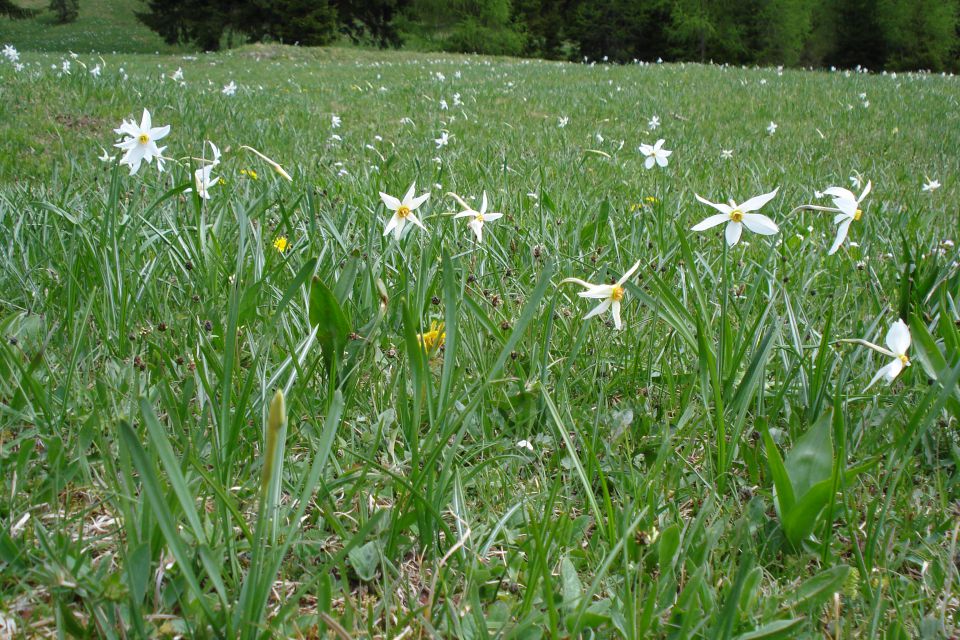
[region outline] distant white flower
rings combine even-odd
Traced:
[[[96,78],[100,77],[102,69],[100,64],[98,64],[93,67],[89,70],[90,75]]]
[[[439,106],[441,110],[448,110],[448,104],[445,99],[441,99],[439,102]]]
[[[583,318],[585,320],[611,310],[614,325],[617,330],[623,329],[620,313],[621,303],[625,295],[625,289],[623,285],[630,279],[640,266],[640,259],[614,284],[594,284],[575,278],[562,279],[561,284],[570,282],[583,286],[586,290],[577,294],[583,298],[599,299],[603,300]]]
[[[778,126],[775,122],[771,121],[767,127],[766,129],[769,135],[773,135],[776,131],[778,127]]]
[[[453,96],[453,102],[454,106],[458,106],[462,104],[461,99],[461,94],[459,93],[454,93]]]
[[[334,113],[331,117],[331,128],[338,128],[341,126],[341,122],[342,122],[341,118],[335,114]]]
[[[868,347],[886,356],[893,358],[891,362],[881,368],[866,387],[865,392],[882,378],[890,385],[903,370],[911,365],[909,358],[906,354],[911,344],[911,335],[908,327],[902,319],[898,319],[889,329],[885,337],[886,349],[865,340],[853,340],[858,343]]]
[[[444,74],[440,72],[436,72],[435,76],[437,80],[442,82],[446,79]]]
[[[449,135],[446,131],[442,131],[439,138],[434,139],[435,144],[438,149],[448,145],[450,139]]]
[[[332,141],[338,142],[342,141],[342,137],[336,133],[331,134],[330,139]]]
[[[222,88],[222,94],[228,96],[234,96],[237,90],[237,86],[234,81],[231,80],[229,83]]]
[[[11,44],[7,44],[3,46],[2,54],[9,62],[15,63],[19,61],[19,53],[15,47]]]
[[[922,192],[931,192],[941,187],[942,186],[940,182],[936,180],[931,180],[927,177],[927,181],[922,187]]]
[[[558,128],[562,128],[566,127],[569,122],[569,118],[565,116],[558,118]]]
[[[726,222],[725,237],[728,246],[733,246],[739,242],[743,226],[756,233],[763,235],[773,235],[779,232],[777,225],[767,216],[753,212],[758,210],[776,196],[779,187],[770,192],[750,199],[739,205],[731,199],[728,205],[711,202],[695,194],[697,200],[719,211],[721,213],[710,216],[690,229],[696,231],[702,231],[717,226]]]
[[[16,72],[20,72],[24,70],[25,67],[23,63],[17,62],[15,63],[14,64],[14,69]]]
[[[127,151],[119,163],[130,166],[130,175],[136,174],[144,160],[149,163],[156,157],[158,170],[163,171],[163,162],[162,153],[166,147],[157,147],[156,142],[168,135],[171,126],[153,127],[151,116],[148,110],[144,109],[141,122],[139,126],[133,121],[124,120],[120,127],[114,130],[117,134],[127,137],[113,146]]]
[[[178,67],[178,69],[171,75],[171,79],[177,82],[181,82],[183,79],[183,73],[182,68]]]
[[[414,224],[425,230],[427,229],[413,212],[430,197],[429,192],[415,198],[415,183],[413,183],[402,200],[396,198],[383,192],[379,194],[385,206],[393,213],[385,228],[383,235],[387,235],[393,230],[395,239],[399,239],[403,229],[407,222]]]
[[[64,59],[61,64],[61,72],[64,74],[71,75],[71,61]]]
[[[535,452],[532,444],[524,439],[517,442],[516,446],[521,449],[525,449],[531,453]]]
[[[652,131],[657,129],[660,125],[660,119],[657,115],[653,115],[648,122],[648,129]]]
[[[847,237],[850,224],[854,221],[859,221],[863,213],[860,204],[869,194],[872,188],[872,184],[869,180],[858,198],[848,189],[840,187],[832,187],[825,189],[822,194],[833,198],[834,205],[839,212],[834,219],[834,223],[838,225],[837,235],[827,255],[833,255],[839,248]]]
[[[454,216],[456,218],[469,217],[472,219],[468,222],[468,226],[474,233],[478,243],[482,243],[482,237],[483,227],[485,223],[495,221],[504,215],[498,212],[487,212],[488,201],[485,190],[482,195],[481,205],[479,211],[473,209],[461,198],[455,194],[451,194],[464,209],[464,210]]]
[[[114,160],[114,156],[109,153],[105,148],[101,147],[103,153],[97,158],[102,162],[111,162]]]
[[[729,150],[723,149],[721,151],[721,159],[731,159],[733,156],[733,150]]]
[[[403,125],[413,125],[415,124],[413,120],[409,117],[405,117],[400,120],[400,124]]]
[[[667,159],[673,152],[662,148],[665,141],[664,139],[658,139],[654,145],[641,144],[639,150],[646,158],[644,165],[646,169],[652,168],[655,164],[661,167],[665,167],[669,164]]]
[[[604,138],[601,133],[599,133],[599,132],[595,134],[595,137],[597,144],[601,144],[604,142]]]

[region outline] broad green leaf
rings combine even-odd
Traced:
[[[789,598],[789,602],[798,607],[807,607],[812,609],[827,601],[833,594],[841,590],[851,569],[847,566],[841,564],[826,570],[809,579],[797,588]]]
[[[354,548],[347,554],[351,565],[359,578],[366,582],[372,581],[376,576],[376,572],[379,566],[380,558],[377,541],[373,540],[360,547]]]
[[[796,496],[798,500],[814,485],[826,479],[831,477],[833,465],[833,448],[831,436],[831,414],[827,412],[804,434],[797,440],[791,450],[787,453],[784,463]]]
[[[665,572],[671,570],[676,557],[680,542],[680,530],[679,526],[675,524],[671,524],[662,531],[659,536],[657,542],[658,559],[660,571]]]
[[[773,480],[775,491],[776,510],[781,519],[787,517],[795,504],[795,494],[788,474],[775,443],[764,424],[763,429],[764,448],[767,461]]]
[[[317,340],[321,347],[328,372],[332,370],[332,366],[339,360],[340,354],[347,341],[350,331],[349,323],[337,299],[327,286],[315,275],[311,285],[309,300],[309,318],[311,325],[317,327]]]
[[[565,610],[572,611],[578,606],[583,592],[583,587],[575,567],[569,557],[564,557],[561,563],[560,571],[562,584],[563,606]]]
[[[733,640],[775,640],[781,638],[790,638],[794,637],[796,628],[803,622],[804,618],[793,618],[795,619],[779,620],[765,624],[751,631],[736,636]]]

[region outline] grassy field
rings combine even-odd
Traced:
[[[694,65],[598,66],[402,53],[250,47],[218,55],[79,55],[20,51],[20,65],[0,62],[0,469],[0,611],[18,636],[171,637],[741,638],[950,638],[958,626],[960,279],[956,244],[960,229],[960,88],[955,77],[798,72]],[[780,188],[761,211],[780,225],[777,236],[752,234],[728,249],[721,226],[698,234],[689,228],[715,212],[694,198],[740,201]],[[171,131],[163,140],[166,171],[145,164],[134,176],[117,162],[114,129],[146,108]],[[852,179],[873,183],[845,245],[831,256],[835,213],[794,208],[832,203],[816,193]],[[910,364],[894,383],[865,387],[889,358],[849,339],[880,343],[898,316],[910,325]],[[612,283],[639,260],[639,269],[624,285],[621,331],[606,315],[583,319],[596,304],[565,278]],[[390,216],[377,192],[402,197],[413,181],[429,197],[399,241],[382,233]],[[209,149],[207,139],[224,151],[207,201],[187,190]],[[451,192],[478,208],[483,191],[501,219],[488,221],[478,244]],[[669,166],[646,169],[638,146],[662,138]],[[293,179],[288,181],[244,144],[278,162]],[[277,389],[284,392],[286,418],[269,407]]]
[[[28,19],[14,20],[0,17],[0,43],[9,43],[20,49],[34,51],[92,53],[171,53],[178,49],[168,45],[156,34],[139,22],[135,14],[143,5],[137,0],[82,0],[79,4],[79,14],[77,20],[66,24],[57,24],[54,13],[48,10],[49,3],[45,0],[15,0],[15,4],[21,7],[39,11],[37,15]]]

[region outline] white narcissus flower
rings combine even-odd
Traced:
[[[141,122],[139,126],[133,121],[124,121],[119,128],[115,129],[115,133],[127,137],[113,146],[127,151],[119,163],[130,166],[130,175],[137,173],[143,160],[149,163],[156,157],[158,170],[163,171],[163,162],[162,153],[167,147],[157,147],[156,141],[165,137],[170,132],[170,126],[152,127],[151,115],[148,110],[144,109]]]
[[[837,235],[827,255],[833,255],[839,248],[847,237],[850,224],[861,219],[863,212],[859,205],[869,194],[872,188],[872,184],[869,180],[858,198],[848,189],[841,187],[831,187],[824,190],[821,194],[833,197],[834,205],[840,212],[834,217],[834,223],[838,225]]]
[[[661,167],[666,167],[668,164],[667,158],[672,154],[671,150],[662,149],[665,139],[658,139],[654,145],[641,144],[639,150],[646,158],[644,165],[646,169],[650,169],[656,164]]]
[[[237,86],[234,81],[231,80],[228,84],[224,86],[222,90],[222,94],[228,96],[234,96],[237,90]]]
[[[469,217],[473,218],[468,222],[468,226],[474,233],[478,243],[482,243],[482,237],[483,227],[486,222],[491,222],[497,220],[504,215],[499,212],[487,212],[488,202],[485,190],[482,195],[481,204],[479,211],[473,209],[461,198],[455,194],[449,194],[465,209],[454,216],[456,218]]]
[[[209,188],[218,183],[219,178],[213,178],[211,174],[214,168],[219,164],[220,156],[219,150],[214,143],[208,141],[213,153],[212,161],[194,172],[194,179],[195,189],[197,193],[202,199],[206,200],[210,199]]]
[[[766,129],[767,130],[769,135],[773,135],[776,131],[778,127],[778,126],[775,122],[771,121]]]
[[[729,205],[710,202],[695,193],[696,200],[721,212],[709,217],[692,227],[692,231],[703,231],[727,222],[725,236],[728,246],[733,246],[740,240],[743,225],[755,233],[762,235],[773,235],[779,232],[779,228],[771,219],[766,216],[755,212],[776,196],[779,186],[771,192],[750,199],[739,205],[731,199]]]
[[[886,356],[893,358],[891,362],[881,368],[866,387],[865,391],[874,385],[881,377],[890,385],[906,367],[910,366],[910,360],[906,353],[911,344],[911,335],[908,327],[902,319],[898,319],[889,329],[885,339],[886,349],[864,340],[857,340],[853,341],[864,345]]]
[[[941,183],[937,180],[931,180],[927,177],[927,181],[922,187],[922,192],[931,192],[941,187]]]
[[[570,282],[583,286],[586,290],[579,293],[579,297],[603,300],[583,318],[585,320],[603,313],[610,309],[616,330],[622,329],[622,323],[620,313],[622,301],[625,295],[625,289],[623,285],[630,279],[640,266],[639,259],[615,284],[594,284],[575,278],[562,279],[561,284]]]
[[[336,128],[340,127],[342,122],[341,118],[338,115],[334,114],[331,117],[331,128]]]
[[[415,191],[415,183],[413,183],[402,200],[396,198],[383,192],[379,194],[385,206],[393,213],[385,228],[383,235],[387,235],[393,230],[395,239],[399,239],[403,229],[408,221],[425,230],[427,229],[413,212],[430,197],[430,193],[428,192],[418,197],[414,197]]]
[[[648,122],[648,129],[652,131],[657,129],[660,125],[660,119],[657,115],[653,115]]]

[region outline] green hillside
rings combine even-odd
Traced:
[[[79,18],[74,22],[66,24],[56,24],[53,13],[49,11],[45,0],[16,0],[17,5],[42,10],[35,18],[20,20],[0,18],[0,43],[13,45],[21,50],[52,51],[139,53],[172,52],[179,49],[168,45],[158,36],[137,20],[135,13],[140,7],[138,0],[83,0],[80,4]]]

